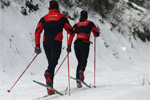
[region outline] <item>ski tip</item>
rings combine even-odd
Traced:
[[[70,78],[73,78],[71,75]]]
[[[36,82],[34,79],[33,82]]]

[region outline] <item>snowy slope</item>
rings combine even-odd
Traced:
[[[138,38],[134,39],[134,37],[130,36],[130,40],[128,35],[123,35],[114,30],[115,31],[110,30],[111,25],[108,20],[103,19],[96,13],[90,12],[89,19],[98,25],[101,31],[101,37],[97,39],[97,67],[96,82],[97,88],[87,89],[89,88],[84,87],[80,90],[74,90],[76,84],[74,80],[71,80],[71,96],[66,95],[62,97],[57,95],[42,100],[47,100],[51,99],[56,100],[101,100],[127,100],[125,99],[134,100],[149,100],[150,94],[150,85],[148,85],[148,81],[150,81],[150,43],[147,41],[143,42]],[[1,46],[0,53],[0,100],[32,100],[42,96],[46,94],[46,89],[32,82],[33,79],[38,81],[45,82],[44,75],[43,77],[44,72],[47,67],[47,60],[43,51],[36,59],[13,89],[10,94],[6,92],[12,86],[19,76],[24,70],[35,55],[34,52],[34,31],[37,24],[40,18],[48,12],[48,1],[44,1],[44,3],[38,0],[33,0],[36,5],[36,3],[40,4],[39,8],[41,8],[36,12],[32,12],[25,16],[20,13],[21,6],[25,3],[20,1],[11,2],[9,7],[5,7],[5,9],[0,9],[0,48]],[[65,62],[56,76],[55,79],[54,87],[59,90],[63,90],[67,87],[68,83],[67,72],[67,60]],[[91,45],[90,53],[86,70],[85,74],[86,78],[85,81],[90,84],[94,85],[93,78],[94,74],[93,73],[94,68],[93,59],[94,45]],[[72,52],[70,55],[70,74],[75,77],[77,62],[74,54],[73,45],[72,47]],[[64,36],[63,47],[60,60],[58,66],[63,59],[66,55],[66,33],[64,30]],[[68,11],[70,15],[73,15],[74,11],[80,12],[82,9],[78,7],[74,9],[76,10],[66,9],[61,5],[61,11]],[[78,20],[78,19],[74,21],[70,20],[71,25],[74,25]],[[104,24],[99,21],[100,19],[104,21]],[[91,37],[91,41],[93,41],[93,34]],[[130,33],[127,29],[127,33]]]

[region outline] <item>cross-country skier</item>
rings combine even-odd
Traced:
[[[35,49],[35,53],[37,53],[37,54],[41,53],[40,42],[40,37],[43,30],[44,30],[43,43],[44,50],[48,61],[48,67],[44,74],[44,75],[46,79],[46,84],[49,85],[53,87],[53,81],[55,68],[58,62],[59,56],[60,58],[62,43],[63,36],[62,31],[63,33],[63,27],[67,32],[69,35],[73,34],[74,32],[71,25],[70,25],[68,20],[66,16],[63,14],[59,12],[59,6],[57,2],[55,1],[50,1],[49,13],[45,15],[45,16],[41,18],[36,28],[35,35],[35,45],[36,45]],[[47,90],[48,94],[53,94],[54,92],[52,90],[48,89]]]
[[[69,39],[67,51],[71,51],[71,46],[73,38],[75,35],[76,33],[77,35],[77,37],[75,42],[74,45],[75,54],[78,62],[76,73],[76,78],[82,80],[83,82],[84,78],[84,72],[87,64],[87,60],[89,53],[89,47],[92,42],[89,40],[91,32],[92,31],[95,37],[98,37],[100,34],[98,30],[92,21],[88,20],[87,21],[88,15],[87,11],[83,11],[85,10],[81,11],[79,22],[77,23],[73,26],[73,31],[74,29],[75,33],[69,37]],[[77,81],[77,87],[82,87],[82,84],[81,83]]]

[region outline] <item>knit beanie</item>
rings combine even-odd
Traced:
[[[82,9],[80,16],[84,18],[88,18],[88,14],[87,11],[83,10]]]
[[[50,6],[49,9],[59,9],[58,3],[55,1],[51,1],[49,2]]]

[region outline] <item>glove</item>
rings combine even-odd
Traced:
[[[67,49],[66,50],[69,54],[71,51],[71,45],[68,45]]]
[[[41,49],[40,46],[36,46],[35,48],[35,52],[36,54],[40,54],[41,53]]]

